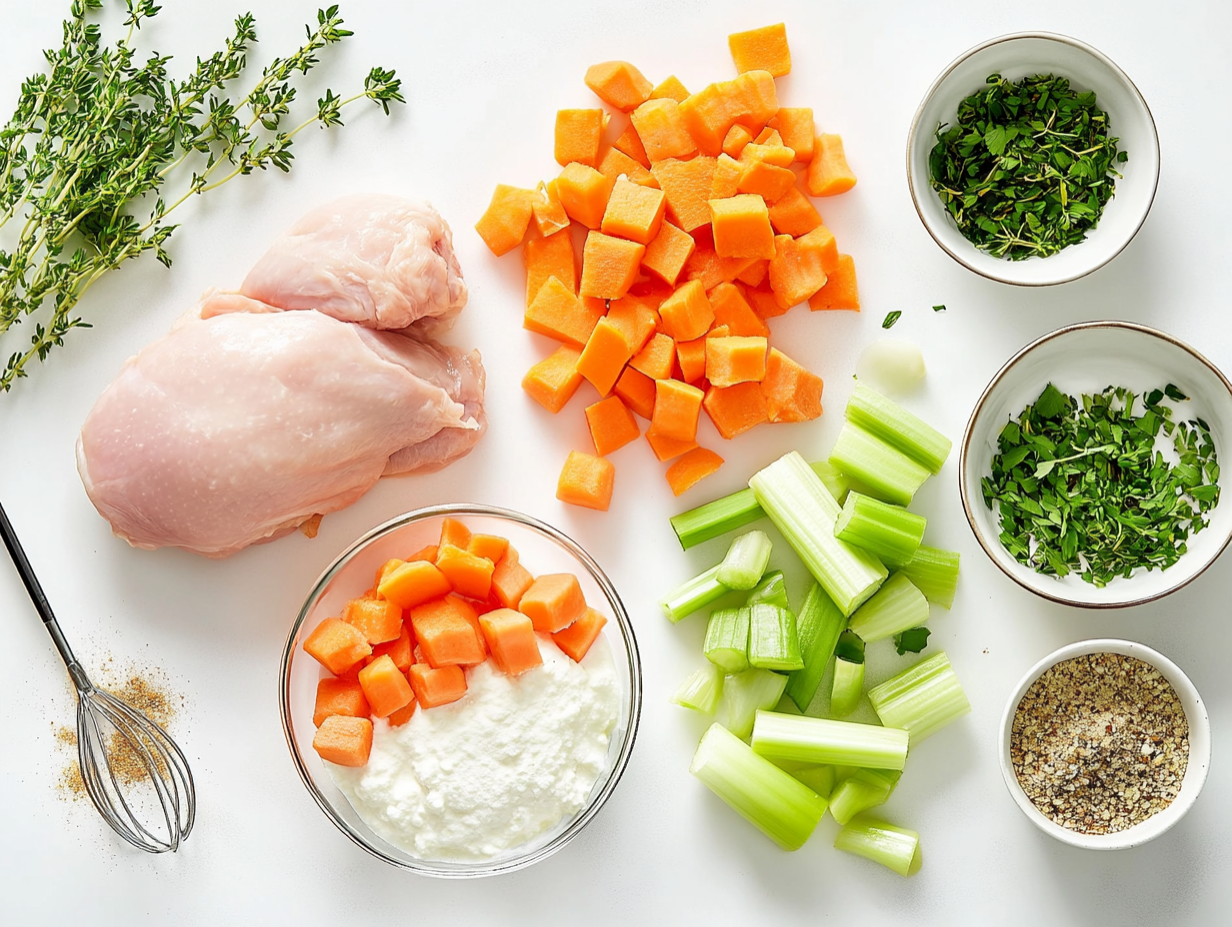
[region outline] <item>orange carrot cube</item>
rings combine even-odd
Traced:
[[[386,718],[388,724],[392,727],[397,727],[406,724],[410,720],[418,706],[417,700],[414,697],[406,706],[391,713]]]
[[[582,352],[569,345],[561,345],[553,354],[533,366],[522,380],[522,389],[551,413],[557,413],[564,407],[576,391],[583,378],[576,370],[576,363]]]
[[[761,285],[766,279],[768,272],[769,259],[761,259],[753,262],[746,269],[736,276],[735,280],[748,286],[755,288]]]
[[[734,336],[720,337],[708,336],[704,339],[706,376],[713,387],[727,387],[746,382],[760,382],[766,373],[767,338],[758,336]]]
[[[768,338],[769,330],[762,319],[755,313],[736,285],[724,282],[714,287],[708,294],[715,318],[715,324],[726,326],[733,336],[755,336]]]
[[[771,224],[777,233],[799,237],[822,225],[822,218],[812,203],[797,187],[794,186],[768,207]]]
[[[532,212],[536,227],[542,237],[548,236],[569,227],[570,221],[559,198],[555,180],[545,183],[541,181],[537,186],[532,204]]]
[[[841,135],[821,135],[816,137],[814,154],[807,171],[806,182],[809,193],[814,196],[831,196],[848,192],[856,183],[856,178],[847,163]]]
[[[859,311],[860,307],[854,262],[851,256],[839,254],[835,266],[828,276],[827,283],[809,300],[810,310],[852,310]]]
[[[613,146],[603,154],[597,169],[614,184],[624,175],[631,182],[639,186],[657,188],[657,183],[648,169],[636,160]]]
[[[755,141],[745,146],[741,153],[740,163],[749,166],[758,163],[786,169],[796,160],[795,152],[779,143],[767,144],[762,144]]]
[[[342,618],[362,632],[369,644],[376,644],[396,639],[400,632],[402,621],[402,608],[393,601],[365,597],[349,601],[344,608]]]
[[[567,226],[558,232],[538,239],[528,239],[524,244],[523,261],[526,272],[526,306],[531,305],[540,288],[548,279],[555,277],[573,291],[576,286],[575,260],[571,232]]]
[[[578,162],[574,162],[567,165],[556,180],[557,193],[567,216],[591,229],[599,229],[610,192],[614,181],[604,175],[594,168]]]
[[[540,287],[539,292],[524,314],[523,328],[579,348],[586,344],[596,324],[603,314],[602,310],[579,298],[557,278],[552,277]]]
[[[566,628],[553,634],[553,641],[559,649],[576,662],[580,662],[598,638],[607,621],[606,617],[592,608],[587,607],[581,616]]]
[[[767,402],[758,382],[745,382],[728,387],[712,387],[706,392],[703,405],[708,415],[723,438],[730,439],[768,420]]]
[[[373,589],[377,590],[376,595],[379,597],[384,597],[379,595],[379,587],[384,578],[395,569],[407,561],[398,558],[394,558],[386,561],[376,572],[374,579]]]
[[[413,644],[409,629],[404,623],[399,636],[396,640],[382,643],[374,646],[372,655],[368,658],[368,662],[387,654],[401,672],[405,672],[413,661]]]
[[[700,446],[689,451],[673,463],[666,472],[667,481],[675,496],[680,496],[702,479],[718,470],[725,461],[716,453]]]
[[[366,718],[370,716],[370,708],[361,686],[358,682],[336,677],[324,677],[318,681],[313,720],[314,726],[320,727],[325,718],[336,715]]]
[[[653,336],[641,351],[632,358],[630,365],[633,369],[654,380],[667,378],[671,376],[676,353],[675,343],[671,337],[665,334],[659,333]]]
[[[501,670],[510,675],[518,675],[542,664],[542,658],[532,620],[521,612],[506,608],[502,608],[486,613],[480,617],[481,627],[494,661]]]
[[[694,383],[706,376],[706,337],[689,341],[676,343],[677,360],[681,374],[681,378],[687,383]]]
[[[832,233],[824,226],[820,226],[797,240],[783,234],[775,238],[776,256],[770,261],[769,274],[770,285],[781,307],[786,309],[806,300],[824,286],[829,272],[837,266],[837,247]]]
[[[498,257],[518,247],[524,238],[533,213],[533,204],[536,198],[535,192],[498,183],[488,208],[474,227],[492,252]]]
[[[695,242],[692,236],[665,220],[660,226],[658,234],[648,245],[642,261],[642,267],[670,285],[674,285],[695,247]]]
[[[733,281],[748,268],[758,262],[758,258],[742,257],[724,257],[717,255],[712,247],[699,245],[687,263],[683,272],[687,281],[699,281],[705,291],[709,291],[721,283]]]
[[[456,701],[466,694],[467,687],[465,675],[460,666],[454,665],[435,667],[422,663],[413,664],[408,673],[408,680],[413,691],[416,702],[424,708],[429,709]]]
[[[701,281],[693,280],[682,285],[658,308],[667,334],[679,343],[701,337],[714,321],[714,314]]]
[[[648,99],[654,87],[635,66],[625,61],[611,61],[593,65],[588,68],[584,79],[587,86],[602,100],[610,106],[623,112],[630,112]]]
[[[438,543],[438,560],[439,558],[439,549],[448,545],[465,549],[470,541],[472,534],[463,522],[451,517],[446,517],[441,521],[440,535]]]
[[[694,441],[704,393],[698,388],[674,379],[656,380],[656,398],[651,428],[658,436],[675,439],[682,442]]]
[[[657,310],[657,300],[652,296],[635,296],[630,294],[610,302],[606,320],[620,331],[630,349],[635,355],[642,350],[655,333],[661,324],[661,319]]]
[[[613,390],[613,394],[619,397],[629,409],[646,420],[652,418],[655,396],[654,380],[630,366],[625,369]]]
[[[796,175],[789,169],[775,166],[765,161],[755,159],[745,166],[739,178],[737,186],[738,192],[760,195],[766,203],[772,204],[795,187]]]
[[[681,102],[681,114],[690,133],[704,154],[714,157],[720,153],[727,134],[733,124],[739,123],[746,126],[755,136],[779,109],[773,76],[765,71],[758,70],[741,74],[734,80],[712,84]]]
[[[615,467],[606,459],[574,451],[570,451],[558,480],[556,498],[562,502],[602,511],[608,511],[614,486]]]
[[[555,127],[555,160],[563,167],[575,162],[597,168],[601,138],[608,118],[602,109],[564,109],[557,112]]]
[[[517,551],[510,545],[505,555],[495,566],[492,581],[492,594],[503,608],[516,608],[523,594],[533,584],[533,576],[520,564]]]
[[[713,157],[699,156],[687,161],[668,159],[653,164],[650,171],[665,194],[669,218],[682,230],[690,232],[710,222],[710,211],[708,205],[716,161]]]
[[[645,101],[632,112],[630,119],[644,147],[651,164],[669,158],[687,159],[696,154],[697,148],[681,117],[677,101],[666,98]]]
[[[613,149],[621,152],[645,169],[649,170],[650,162],[640,138],[634,126],[630,124],[613,144]]]
[[[791,72],[791,58],[784,24],[780,23],[756,29],[729,35],[728,42],[732,57],[738,71],[742,73],[755,70],[765,70],[775,77],[785,76]]]
[[[436,566],[434,552],[433,563],[420,560],[408,561],[387,574],[378,587],[378,594],[400,608],[411,608],[425,601],[448,593],[452,588],[450,582]]]
[[[474,665],[483,661],[485,655],[481,638],[476,634],[477,616],[474,607],[459,596],[453,594],[428,601],[409,610],[409,616],[415,638],[427,662],[434,667],[450,665]]]
[[[594,385],[602,397],[610,393],[625,365],[631,357],[632,353],[621,331],[604,317],[596,325],[577,363],[577,371]]]
[[[599,231],[590,231],[587,236],[584,248],[580,296],[604,299],[616,299],[624,296],[637,277],[642,258],[645,252],[645,245],[607,235]],[[634,189],[641,190],[637,185],[627,184]]]
[[[640,186],[625,180],[617,180],[608,201],[601,225],[602,234],[610,236],[615,236],[645,245],[649,244],[657,235],[665,213],[666,201],[663,191]]]
[[[745,288],[744,293],[745,297],[756,314],[763,320],[782,315],[788,310],[779,305],[775,295],[769,288],[768,279],[763,285],[755,288]]]
[[[505,556],[509,546],[509,541],[505,538],[493,535],[483,534],[473,534],[466,550],[476,555],[485,558],[495,564]]]
[[[605,456],[633,441],[640,436],[640,429],[630,411],[617,396],[612,395],[586,408],[585,412],[588,425],[596,451],[599,456]]]
[[[741,194],[729,198],[709,201],[715,252],[722,257],[763,258],[773,259],[775,255],[775,240],[766,205],[762,197],[752,194]]]
[[[406,676],[397,667],[388,655],[383,655],[370,663],[359,671],[358,680],[374,716],[383,718],[393,712],[406,706],[413,698],[413,693]]]
[[[746,126],[735,124],[728,131],[723,141],[722,148],[723,153],[734,159],[738,158],[746,145],[753,141],[753,136]]]
[[[690,96],[688,91],[675,75],[671,75],[654,88],[650,95],[650,99],[662,99],[667,98],[674,99],[677,103],[682,102]]]
[[[440,571],[449,581],[454,591],[471,599],[484,600],[488,597],[494,563],[490,560],[453,545],[445,545],[440,548],[436,565]]]
[[[813,110],[809,108],[792,108],[782,107],[768,123],[768,127],[775,129],[780,133],[783,144],[794,151],[796,161],[807,163],[813,158],[815,143],[815,130]]]
[[[821,398],[823,387],[823,380],[776,349],[771,347],[765,375],[760,386],[765,399],[769,421],[777,423],[806,421],[818,418],[822,414]]]
[[[680,440],[675,438],[663,436],[655,433],[653,427],[646,432],[646,437],[657,460],[662,462],[670,460],[692,450],[698,446],[696,440]]]
[[[580,617],[587,607],[579,581],[575,575],[566,573],[542,574],[522,597],[518,610],[530,618],[536,631],[554,633],[563,629]]]
[[[711,187],[710,199],[722,199],[734,196],[741,191],[740,186],[741,179],[746,170],[746,166],[726,154],[721,154],[717,159]],[[733,131],[737,128],[744,127],[733,127]]]
[[[370,719],[333,715],[324,719],[313,739],[313,747],[323,760],[347,767],[362,767],[368,762],[372,744],[373,726]]]

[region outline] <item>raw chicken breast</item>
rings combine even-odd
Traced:
[[[180,320],[169,334],[132,357],[87,417],[77,447],[78,468],[89,497],[117,535],[142,549],[176,546],[217,558],[290,532],[316,514],[334,512],[358,500],[383,474],[435,469],[470,450],[486,428],[481,405],[484,375],[477,352],[465,353],[391,332],[378,332],[315,312],[278,312],[232,295],[207,298],[194,314]]]
[[[372,194],[343,197],[309,212],[281,236],[245,277],[240,293],[283,310],[317,310],[335,318],[377,329],[402,330],[423,319],[418,328],[429,330],[446,328],[467,302],[467,292],[453,248],[449,227],[430,205],[387,195]]]

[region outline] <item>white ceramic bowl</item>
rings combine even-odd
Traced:
[[[929,88],[913,119],[907,146],[907,173],[909,186],[919,218],[938,245],[960,264],[992,280],[1023,286],[1046,286],[1081,278],[1109,262],[1127,246],[1146,219],[1154,198],[1159,176],[1159,146],[1155,123],[1144,98],[1126,74],[1103,53],[1071,37],[1048,33],[1021,33],[994,38],[968,51],[951,63]],[[1111,134],[1120,139],[1119,150],[1128,152],[1128,161],[1116,167],[1123,176],[1116,181],[1115,194],[1086,240],[1051,256],[1014,261],[996,258],[978,249],[962,236],[929,182],[929,158],[938,125],[955,123],[959,102],[981,88],[993,72],[1013,81],[1041,73],[1068,77],[1076,90],[1096,92],[1097,105],[1109,115]]]
[[[1059,649],[1041,660],[1025,674],[1008,701],[1001,720],[1000,762],[1004,780],[1012,798],[1030,821],[1050,836],[1076,847],[1103,850],[1126,849],[1143,844],[1164,833],[1180,820],[1193,805],[1207,778],[1211,751],[1209,718],[1202,699],[1187,675],[1169,659],[1143,644],[1117,639],[1096,639],[1075,643]],[[1109,652],[1135,657],[1153,666],[1166,678],[1176,692],[1184,709],[1189,728],[1189,750],[1188,765],[1177,796],[1167,808],[1128,829],[1112,834],[1083,834],[1064,828],[1045,816],[1030,800],[1019,783],[1012,765],[1010,747],[1012,726],[1017,707],[1031,685],[1049,668],[1061,662],[1088,654]]]
[[[1191,582],[1219,556],[1232,538],[1232,503],[1222,499],[1209,514],[1209,525],[1188,540],[1186,553],[1167,570],[1139,570],[1127,579],[1118,577],[1101,589],[1073,574],[1063,578],[1041,574],[1015,560],[1000,543],[999,515],[984,504],[980,480],[990,473],[999,433],[1007,421],[1036,399],[1048,382],[1070,395],[1100,391],[1110,385],[1127,387],[1139,393],[1173,383],[1191,399],[1186,403],[1172,403],[1177,420],[1201,417],[1208,423],[1221,465],[1226,468],[1232,431],[1232,385],[1214,365],[1195,350],[1163,332],[1129,322],[1098,321],[1067,326],[1044,336],[1014,355],[993,378],[976,405],[963,436],[960,461],[960,492],[968,521],[983,550],[1004,573],[1024,588],[1055,602],[1093,608],[1125,607],[1157,599]]]

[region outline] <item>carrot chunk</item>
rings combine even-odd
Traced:
[[[615,299],[624,296],[637,277],[642,258],[645,252],[645,246],[625,239],[613,237],[598,231],[590,231],[587,236],[583,253],[583,266],[579,292],[581,296],[605,299]],[[635,189],[641,189],[632,184],[627,184]]]
[[[763,285],[753,288],[746,288],[744,292],[745,297],[756,314],[763,320],[785,314],[787,310],[779,305],[774,293],[769,288],[769,283],[767,279]]]
[[[376,644],[396,639],[399,635],[402,623],[402,607],[392,601],[373,598],[360,598],[349,601],[344,608],[342,616],[343,620],[353,625],[362,632],[369,644]]]
[[[630,366],[625,369],[613,390],[613,394],[619,397],[631,411],[648,420],[652,417],[655,397],[654,380]]]
[[[681,113],[687,127],[702,153],[714,157],[722,151],[722,145],[731,126],[737,123],[744,125],[755,136],[779,110],[773,76],[764,70],[756,70],[741,74],[734,80],[712,84],[681,102]]]
[[[563,629],[580,617],[587,607],[579,581],[575,575],[566,573],[542,574],[523,596],[518,608],[520,612],[530,618],[536,631],[554,633]]]
[[[707,331],[714,320],[714,313],[708,299],[702,282],[693,279],[680,287],[658,308],[667,334],[678,342],[692,340],[700,337]]]
[[[541,287],[550,277],[555,277],[571,289],[576,287],[575,260],[571,233],[567,227],[546,237],[527,240],[524,245],[523,261],[526,272],[526,305],[530,306]]]
[[[674,285],[695,247],[695,242],[692,236],[665,220],[660,226],[659,232],[649,244],[643,257],[642,267],[670,285]]]
[[[413,661],[413,644],[409,629],[404,623],[399,636],[396,640],[383,643],[374,646],[372,655],[368,658],[368,662],[387,654],[401,672],[405,672]]]
[[[562,630],[552,634],[553,641],[559,649],[576,662],[581,662],[601,632],[607,621],[606,617],[592,608],[588,607],[572,624]]]
[[[657,459],[662,462],[670,460],[692,450],[698,446],[696,440],[681,440],[656,434],[652,428],[646,432],[646,437]]]
[[[614,485],[615,467],[606,459],[574,451],[570,451],[558,480],[556,498],[562,502],[603,511],[609,508]]]
[[[725,325],[733,336],[750,336],[768,338],[769,330],[762,319],[757,315],[742,294],[739,288],[732,283],[723,282],[714,287],[708,294],[717,325]]]
[[[769,420],[766,399],[762,392],[760,384],[755,382],[746,382],[727,387],[712,386],[706,393],[703,405],[708,415],[723,438],[730,439],[756,426]]]
[[[675,75],[671,75],[654,88],[650,95],[650,99],[661,99],[668,98],[673,99],[677,102],[683,102],[689,95],[688,91]]]
[[[598,165],[600,144],[607,117],[602,109],[564,109],[557,112],[555,127],[555,159],[562,167],[574,162],[594,167]]]
[[[713,157],[699,156],[687,161],[668,159],[652,164],[651,172],[665,194],[669,216],[678,227],[687,232],[711,222],[708,204],[716,161]]]
[[[697,153],[697,146],[685,126],[677,101],[668,98],[645,101],[629,117],[644,147],[651,164],[669,158],[688,159]]]
[[[770,348],[765,377],[761,383],[761,389],[766,401],[767,414],[771,422],[797,422],[817,419],[822,413],[821,398],[823,387],[823,380],[800,365],[775,348]]]
[[[510,545],[505,555],[495,566],[492,581],[492,593],[501,606],[508,608],[516,608],[523,594],[533,584],[533,576],[520,564],[517,551]]]
[[[824,286],[827,276],[824,266],[824,255],[816,237],[818,232],[829,232],[822,226],[798,240],[786,235],[775,236],[776,254],[769,264],[769,279],[771,288],[780,306],[786,309],[806,300]]]
[[[368,762],[372,745],[373,727],[371,719],[333,715],[324,719],[313,738],[313,747],[323,760],[347,767],[362,767]]]
[[[568,227],[570,220],[560,201],[555,180],[545,183],[541,181],[537,186],[532,204],[532,213],[537,229],[542,236],[546,237]]]
[[[742,73],[753,70],[766,70],[776,77],[786,76],[791,70],[791,58],[786,35],[785,24],[782,23],[728,35],[729,48],[737,70]]]
[[[454,702],[465,695],[467,688],[465,675],[461,667],[455,665],[434,667],[421,663],[413,664],[408,673],[408,679],[418,704],[427,709]]]
[[[657,183],[648,169],[639,162],[613,146],[603,154],[597,169],[614,184],[623,174],[631,182],[639,186],[657,188]]]
[[[766,279],[768,272],[769,259],[761,259],[753,262],[743,271],[736,276],[735,280],[748,286],[756,288]]]
[[[742,273],[760,259],[749,257],[725,257],[717,255],[712,247],[699,245],[687,263],[683,272],[687,281],[699,281],[705,291],[709,291],[721,283],[734,281]]]
[[[404,707],[389,714],[386,720],[391,727],[397,727],[407,723],[410,720],[418,706],[417,700],[413,697],[411,701]]]
[[[629,365],[635,370],[654,380],[667,378],[671,376],[676,353],[675,343],[671,337],[665,334],[660,333],[653,336],[638,354],[634,356]]]
[[[569,345],[561,345],[553,354],[532,366],[521,382],[523,390],[550,412],[558,413],[574,394],[583,379],[576,369],[576,363],[582,352]]]
[[[359,682],[335,677],[323,677],[318,683],[314,708],[313,725],[319,728],[326,717],[338,715],[349,717],[370,717],[371,710]]]
[[[526,310],[523,321],[523,328],[579,348],[586,344],[598,321],[603,315],[602,310],[579,298],[557,278],[552,277],[541,286],[538,294]]]
[[[449,581],[454,591],[471,599],[484,600],[488,597],[494,565],[491,560],[452,545],[446,545],[440,548],[436,565],[440,571]]]
[[[681,379],[687,383],[694,383],[702,379],[706,374],[706,337],[689,341],[676,343],[677,362],[681,373]]]
[[[839,254],[837,259],[835,268],[829,273],[827,283],[809,300],[810,310],[852,310],[859,311],[860,306],[854,261],[851,256]]]
[[[816,133],[812,108],[794,108],[782,107],[768,123],[768,127],[775,129],[780,133],[783,145],[795,151],[795,161],[809,163],[814,155]]]
[[[372,649],[363,631],[341,618],[331,617],[322,621],[304,641],[303,649],[336,675],[342,675],[372,653]]]
[[[536,198],[535,192],[498,183],[489,206],[474,227],[494,255],[500,256],[512,250],[522,243],[533,213],[533,204]]]
[[[439,549],[449,545],[460,548],[465,549],[470,541],[472,534],[465,524],[459,520],[451,517],[447,517],[442,520],[438,545],[438,560],[439,558]]]
[[[640,429],[631,412],[617,396],[612,395],[586,408],[585,412],[589,429],[598,456],[605,456],[633,441],[640,436]]]
[[[606,318],[608,322],[620,331],[630,349],[635,355],[642,350],[661,325],[661,320],[656,305],[657,300],[651,296],[638,296],[630,294],[611,301]]]
[[[821,216],[813,204],[796,186],[792,186],[786,193],[768,207],[771,224],[777,233],[798,237],[804,235],[823,224]]]
[[[604,317],[596,325],[577,362],[577,371],[594,385],[602,397],[610,393],[625,365],[631,357],[632,353],[621,331]]]
[[[706,376],[713,387],[727,387],[746,382],[760,382],[766,373],[767,338],[757,336],[737,336],[717,337],[709,336],[704,339]]]
[[[816,137],[814,154],[807,171],[806,182],[809,193],[814,196],[831,196],[848,192],[856,183],[856,178],[847,163],[841,135],[821,135]]]
[[[619,151],[648,171],[651,165],[644,146],[634,126],[630,123],[613,144],[613,149]]]
[[[701,447],[697,447],[683,455],[667,469],[666,478],[675,496],[680,496],[702,479],[718,470],[724,461],[717,453]]]
[[[782,145],[777,139],[777,132],[773,139],[767,140],[772,143],[765,144],[755,141],[745,146],[741,153],[740,162],[748,166],[757,163],[783,168],[789,168],[796,159],[794,151]]]
[[[723,153],[734,159],[738,158],[746,145],[753,141],[753,136],[747,127],[736,123],[728,131],[723,140],[722,149]]]
[[[449,595],[428,601],[409,610],[409,616],[415,638],[427,662],[434,667],[450,665],[474,665],[483,661],[485,655],[481,639],[476,633],[477,616],[473,606],[457,595]]]
[[[376,592],[376,596],[381,597],[379,593],[379,587],[384,578],[395,569],[407,561],[398,558],[394,558],[386,561],[376,572],[374,579],[373,588]]]
[[[715,250],[719,256],[761,259],[773,259],[775,255],[775,240],[766,205],[761,196],[750,194],[741,194],[729,198],[709,201]]]
[[[666,201],[663,191],[640,186],[625,180],[616,180],[601,223],[601,230],[604,235],[620,237],[646,246],[657,236],[665,213]]]
[[[382,718],[405,706],[415,698],[406,676],[400,671],[388,655],[383,655],[370,663],[359,672],[358,679],[374,716]]]
[[[651,429],[656,435],[684,442],[696,441],[697,425],[704,393],[698,388],[674,379],[656,380],[656,399],[652,420]]]
[[[574,162],[567,165],[556,180],[556,190],[566,214],[572,219],[591,229],[599,229],[610,192],[614,181],[594,168],[578,162]]]
[[[710,199],[722,199],[734,196],[741,191],[740,186],[741,179],[746,170],[745,166],[726,154],[721,154],[717,159],[711,187]]]
[[[629,112],[647,100],[654,87],[635,66],[625,61],[611,61],[592,65],[587,71],[584,79],[587,86],[602,100],[610,106],[623,112]]]
[[[753,160],[744,167],[737,184],[737,192],[760,195],[766,203],[772,204],[783,196],[795,186],[796,176],[791,170],[773,165],[764,160]]]
[[[509,546],[509,541],[505,538],[493,535],[483,534],[473,534],[466,550],[476,555],[489,560],[494,564],[498,563],[505,555]]]
[[[528,616],[512,609],[504,608],[486,613],[480,617],[480,623],[494,661],[501,670],[510,675],[518,675],[543,663],[532,621]]]

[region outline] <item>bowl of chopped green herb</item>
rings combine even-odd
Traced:
[[[1099,321],[1072,325],[1047,334],[1018,352],[994,377],[975,406],[962,441],[959,486],[967,518],[979,544],[998,568],[1024,588],[1057,603],[1093,608],[1124,607],[1155,600],[1190,583],[1221,555],[1232,537],[1232,505],[1220,505],[1220,463],[1232,434],[1232,384],[1207,358],[1168,334],[1127,321]]]
[[[916,210],[928,233],[955,261],[990,279],[1021,286],[1055,285],[1083,277],[1115,258],[1136,235],[1151,209],[1159,177],[1159,143],[1154,120],[1144,98],[1126,74],[1106,55],[1076,39],[1051,33],[1022,33],[994,38],[966,52],[948,66],[928,90],[913,120],[907,146],[907,177]]]

